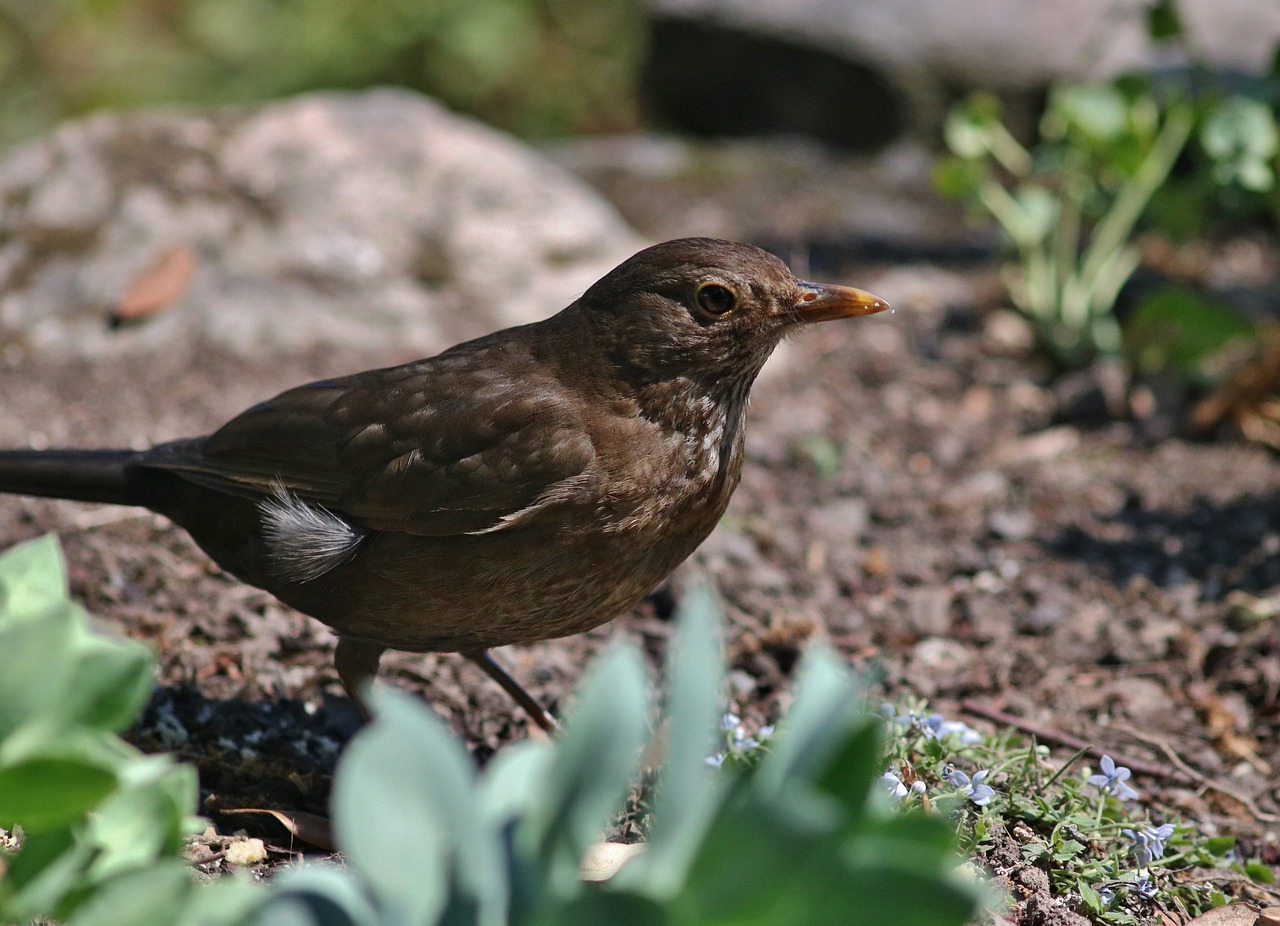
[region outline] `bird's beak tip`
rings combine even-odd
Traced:
[[[870,315],[893,310],[887,301],[866,291],[850,287],[831,284],[821,284],[803,283],[801,293],[795,305],[796,314],[802,322],[814,322]]]

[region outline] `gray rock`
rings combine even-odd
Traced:
[[[1123,71],[1187,66],[1170,48],[1153,45],[1146,36],[1146,3],[1138,0],[1079,0],[1073,3],[1029,3],[1019,0],[817,0],[652,0],[652,26],[643,82],[648,108],[668,123],[690,134],[713,136],[803,134],[843,149],[866,151],[884,149],[907,129],[927,138],[935,135],[956,88],[979,87],[1002,91],[1009,119],[1019,128],[1028,128],[1038,109],[1038,90],[1052,81],[1074,78],[1107,78]],[[1196,56],[1227,72],[1263,73],[1280,36],[1280,5],[1271,0],[1180,0],[1179,11]]]
[[[354,94],[323,92],[247,111],[111,113],[71,124],[0,159],[0,342],[7,356],[33,354],[85,356],[138,351],[162,345],[211,343],[244,354],[297,351],[331,344],[420,355],[501,327],[536,320],[564,306],[602,274],[644,244],[600,196],[523,144],[408,91],[382,89]],[[170,305],[142,322],[112,331],[108,316],[139,275],[174,245],[195,256],[195,272]]]
[[[894,73],[927,72],[962,84],[1028,86],[1063,77],[1109,76],[1127,68],[1163,63],[1146,36],[1145,19],[1148,3],[1119,0],[1078,0],[1072,3],[1027,3],[1022,0],[797,0],[782,4],[764,0],[655,0],[654,9],[662,16],[711,19],[843,53],[851,59],[869,62]],[[1280,6],[1272,0],[1180,0],[1177,8],[1198,52],[1220,67],[1257,71],[1265,69],[1280,37]]]

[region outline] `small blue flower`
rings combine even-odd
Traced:
[[[878,713],[885,721],[889,728],[889,732],[893,734],[903,733],[910,728],[914,720],[913,712],[898,714],[896,707],[892,704],[885,702],[880,705]]]
[[[989,770],[984,769],[977,772],[971,778],[965,773],[957,769],[952,769],[946,775],[947,781],[955,787],[964,791],[966,797],[977,806],[982,807],[987,805],[997,793],[995,789],[981,782],[989,774]]]
[[[1134,889],[1136,894],[1144,900],[1150,901],[1154,899],[1158,891],[1153,879],[1148,874],[1142,873],[1134,880]]]
[[[940,713],[934,713],[925,718],[921,722],[922,729],[933,738],[941,739],[951,735],[958,735],[962,744],[973,744],[981,741],[982,737],[981,733],[961,721],[946,721]]]
[[[1174,826],[1170,824],[1165,824],[1159,827],[1146,827],[1140,830],[1125,828],[1121,831],[1133,842],[1131,847],[1140,870],[1145,870],[1153,861],[1162,857],[1165,849],[1165,841],[1174,833]]]
[[[721,730],[725,737],[726,745],[732,750],[741,752],[758,748],[761,744],[757,738],[748,735],[746,729],[739,716],[731,712],[726,712],[721,719]]]
[[[1097,787],[1105,793],[1113,794],[1124,800],[1133,800],[1139,797],[1138,792],[1126,783],[1131,774],[1131,770],[1123,766],[1117,766],[1112,758],[1107,755],[1103,755],[1100,760],[1101,773],[1089,776],[1088,783]]]
[[[893,799],[897,800],[901,800],[909,793],[908,788],[900,779],[892,767],[881,776],[879,780],[881,784]]]
[[[706,764],[714,768],[721,768],[726,757],[723,752],[716,752],[705,759]]]

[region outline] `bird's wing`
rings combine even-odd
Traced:
[[[300,386],[245,411],[204,440],[176,443],[150,463],[221,490],[262,496],[283,490],[367,528],[436,536],[488,532],[527,522],[548,506],[572,500],[590,490],[595,449],[576,406],[546,380],[520,363],[489,364],[483,356],[449,353],[423,362]]]

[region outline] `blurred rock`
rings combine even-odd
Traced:
[[[1109,77],[1125,70],[1183,64],[1151,44],[1145,30],[1147,3],[1098,0],[1030,4],[1012,0],[794,0],[786,4],[760,0],[655,0],[645,86],[651,109],[679,128],[705,135],[805,133],[842,147],[860,150],[883,147],[909,125],[926,131],[937,127],[953,87],[1032,91],[1062,77]],[[1182,0],[1178,5],[1186,32],[1199,55],[1221,69],[1256,73],[1266,70],[1280,35],[1280,6],[1271,0]]]
[[[656,119],[681,132],[706,137],[769,135],[804,135],[849,150],[876,150],[896,138],[905,127],[906,111],[900,92],[882,72],[849,56],[822,48],[819,44],[764,30],[738,27],[731,17],[712,19],[659,15],[652,20],[648,55],[641,77],[644,98]],[[838,101],[842,118],[831,118],[834,101]]]
[[[330,344],[389,351],[404,357],[433,352],[465,338],[543,317],[567,304],[599,276],[644,244],[605,201],[576,179],[512,138],[448,112],[432,101],[407,91],[382,89],[361,93],[322,93],[268,105],[258,110],[164,111],[103,115],[67,125],[48,137],[12,151],[0,163],[0,341],[8,358],[29,353],[86,356],[167,345],[212,343],[239,353],[294,351]],[[129,328],[111,331],[107,320],[136,277],[173,246],[189,249],[196,265],[189,284],[171,305]]]

